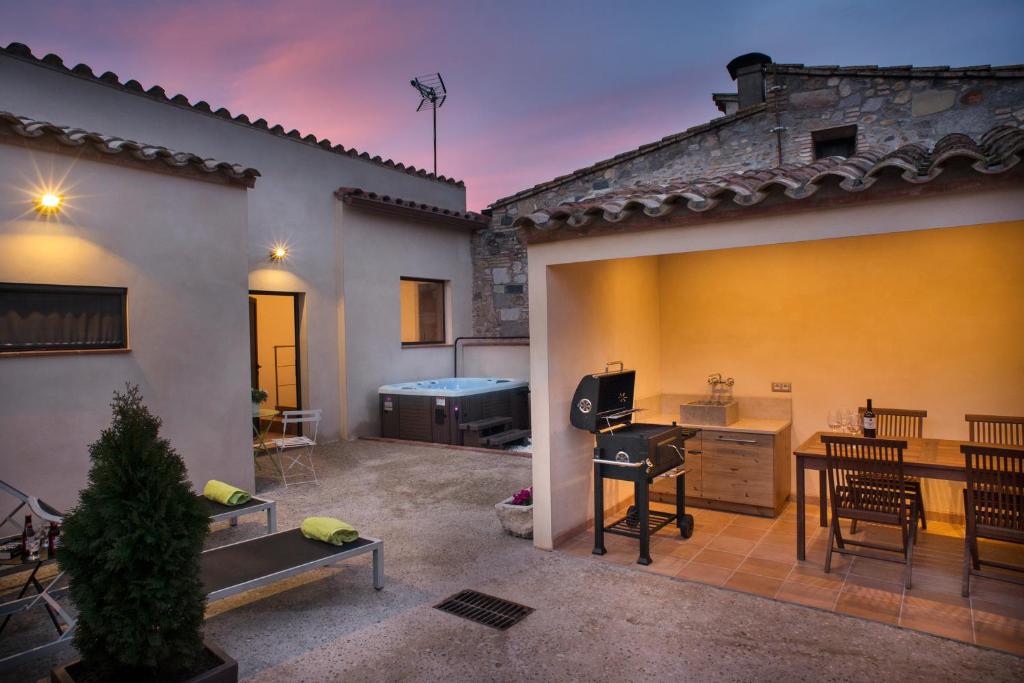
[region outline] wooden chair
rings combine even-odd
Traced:
[[[970,442],[1004,445],[1024,446],[1024,417],[984,415],[975,415],[969,414],[964,416],[969,426],[969,438]]]
[[[966,484],[964,496],[966,525],[962,596],[969,597],[970,576],[975,575],[1024,585],[1024,579],[1001,574],[982,574],[981,565],[1024,572],[1024,566],[980,559],[978,539],[982,538],[1024,545],[1024,446],[997,446],[974,443],[960,445],[965,458]]]
[[[903,451],[906,447],[906,441],[835,435],[821,435],[826,451],[826,471],[831,511],[829,538],[824,570],[830,573],[832,553],[865,557],[905,564],[904,578],[905,588],[911,588],[912,559],[919,513],[919,496],[911,489],[903,472]],[[839,522],[844,518],[897,526],[901,532],[901,545],[897,546],[844,539]],[[856,546],[900,554],[900,559],[850,550],[846,546]]]
[[[923,423],[927,415],[927,410],[884,408],[873,408],[876,418],[876,436],[891,438],[923,438]],[[918,499],[921,529],[927,529],[925,509],[920,480],[915,477],[907,477],[908,484],[915,493]],[[856,519],[851,525],[850,534],[858,532]],[[865,410],[864,406],[858,409],[862,419]]]

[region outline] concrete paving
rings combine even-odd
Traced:
[[[306,515],[337,515],[385,542],[386,589],[373,591],[368,556],[210,605],[206,635],[239,660],[242,679],[253,681],[456,681],[669,680],[717,681],[1024,680],[1024,659],[924,634],[572,556],[535,550],[530,542],[503,535],[491,506],[530,482],[530,461],[525,458],[366,441],[328,445],[317,452],[323,485],[260,490],[279,501],[279,528],[296,527]],[[496,631],[432,609],[442,598],[468,587],[535,607],[536,611],[506,632]],[[220,524],[211,535],[211,546],[259,534],[263,531],[257,516],[232,529]],[[69,658],[69,651],[14,673],[19,681],[43,677],[53,660]]]

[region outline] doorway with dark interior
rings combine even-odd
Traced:
[[[254,290],[249,292],[250,360],[251,387],[264,390],[268,396],[262,407],[267,415],[261,419],[260,429],[270,435],[281,434],[281,414],[285,411],[302,409],[302,399],[300,337],[302,298],[300,293]]]

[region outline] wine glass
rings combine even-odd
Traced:
[[[827,421],[830,431],[834,432],[838,431],[841,423],[840,415],[840,411],[829,409],[827,417]]]
[[[861,431],[861,417],[858,411],[849,411],[850,432],[854,435],[859,435]]]
[[[846,410],[840,410],[839,413],[840,425],[843,432],[849,432],[850,426],[850,411]]]

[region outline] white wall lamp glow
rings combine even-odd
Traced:
[[[289,252],[287,246],[281,244],[277,244],[270,249],[268,259],[274,262],[280,262],[286,259]]]
[[[63,201],[62,196],[54,192],[44,192],[36,198],[36,211],[42,214],[55,214],[60,211]]]

